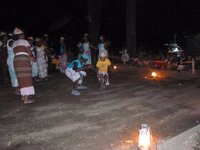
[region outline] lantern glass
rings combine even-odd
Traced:
[[[147,124],[143,124],[140,126],[139,135],[139,140],[138,145],[141,150],[144,150],[142,149],[146,150],[150,148],[151,142],[151,137],[150,128]]]

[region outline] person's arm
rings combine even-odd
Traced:
[[[97,48],[91,44],[90,43],[90,47],[95,50],[97,50]]]
[[[27,51],[29,55],[31,61],[36,61],[35,58],[32,53],[30,47],[27,47]]]

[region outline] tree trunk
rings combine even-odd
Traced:
[[[126,0],[126,47],[129,51],[130,56],[132,56],[136,55],[136,0]]]
[[[88,8],[88,19],[89,23],[88,26],[89,36],[91,44],[93,44],[95,46],[97,45],[98,41],[99,32],[101,24],[101,18],[102,2],[103,4],[102,0],[87,0]],[[97,51],[96,53],[93,49],[92,54],[92,60],[93,64],[95,64],[97,60]]]

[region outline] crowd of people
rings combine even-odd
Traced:
[[[107,88],[105,87],[109,85],[108,71],[108,67],[112,64],[108,58],[108,53],[104,36],[100,35],[99,39],[99,43],[97,47],[93,46],[89,41],[88,34],[84,34],[81,40],[77,45],[78,50],[79,48],[79,53],[76,59],[70,62],[68,61],[67,48],[65,42],[65,38],[62,36],[60,37],[58,46],[53,48],[49,45],[48,36],[49,35],[45,34],[41,37],[36,37],[30,36],[26,37],[23,31],[16,27],[13,32],[8,34],[2,31],[0,33],[0,68],[2,72],[2,76],[5,83],[9,81],[10,77],[11,85],[15,90],[14,94],[21,95],[21,98],[24,104],[29,104],[35,102],[34,97],[35,93],[34,82],[47,81],[48,79],[49,68],[52,67],[56,71],[63,73],[70,79],[74,82],[72,89],[71,94],[77,96],[81,94],[78,90],[85,89],[88,87],[82,85],[82,80],[85,75],[86,77],[86,70],[91,69],[97,72],[97,76],[101,84],[101,89]],[[94,67],[92,64],[91,51],[93,50],[97,51],[98,55],[98,59]]]
[[[143,67],[147,67],[159,69],[165,69],[179,71],[187,70],[192,66],[188,64],[192,63],[191,62],[196,60],[195,57],[190,56],[192,55],[188,55],[182,50],[181,50],[177,52],[169,52],[165,55],[160,52],[158,54],[152,55],[144,51],[138,52],[140,53],[136,56],[132,58],[131,59],[126,48],[121,51],[121,61],[125,64],[131,61],[132,61],[134,65],[140,66]],[[189,63],[186,63],[187,62]]]

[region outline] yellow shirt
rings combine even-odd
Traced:
[[[107,73],[108,69],[108,66],[112,65],[111,64],[110,60],[106,58],[106,60],[104,61],[102,61],[99,59],[96,65],[97,68],[99,68],[99,71],[103,73]]]

